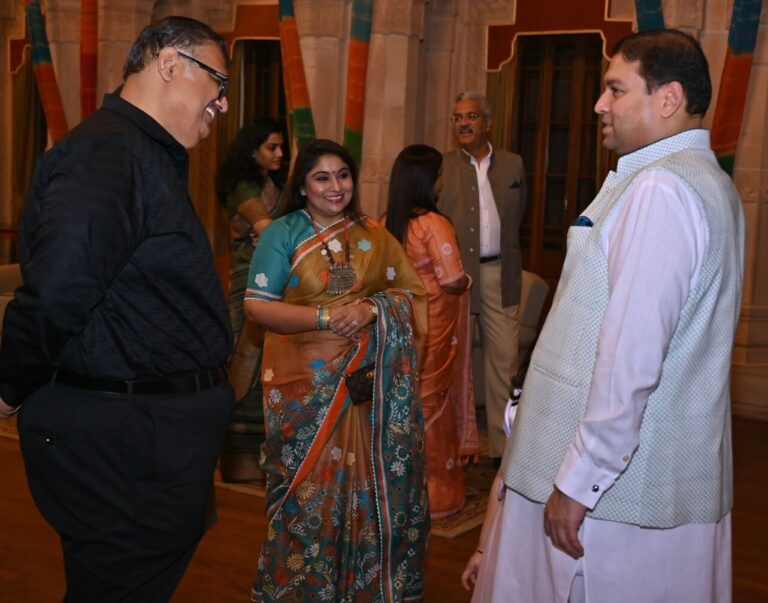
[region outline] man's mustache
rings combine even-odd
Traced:
[[[460,126],[459,129],[459,133],[463,134],[466,133],[474,133],[474,129],[470,126]]]

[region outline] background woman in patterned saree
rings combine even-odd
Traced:
[[[264,477],[259,468],[259,450],[264,438],[264,417],[262,403],[262,387],[257,375],[264,329],[243,319],[243,303],[247,276],[254,247],[261,231],[285,210],[280,194],[284,181],[281,173],[284,139],[281,126],[272,118],[259,118],[243,125],[216,175],[216,188],[219,202],[226,208],[230,223],[229,313],[235,341],[228,369],[237,402],[232,420],[225,436],[220,461],[220,472],[223,480],[231,482],[262,482]]]

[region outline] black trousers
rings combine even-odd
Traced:
[[[230,385],[225,383],[198,393],[150,396],[107,394],[51,384],[37,391],[24,403],[19,416],[19,434],[30,490],[41,513],[60,535],[64,557],[68,603],[164,602],[170,599],[205,530],[207,512],[213,496],[212,479],[224,433],[235,405]]]

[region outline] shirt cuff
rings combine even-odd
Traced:
[[[41,386],[40,384],[29,385],[25,387],[18,387],[5,383],[0,385],[0,398],[8,405],[15,408],[18,408],[28,396]]]
[[[575,445],[571,444],[567,451],[555,477],[555,486],[564,494],[585,506],[590,510],[594,509],[603,493],[611,487],[618,476],[597,467],[586,458],[579,455]]]

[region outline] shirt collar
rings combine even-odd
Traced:
[[[616,172],[620,177],[637,171],[662,158],[685,149],[710,150],[710,134],[708,130],[699,128],[684,131],[650,144],[619,158]]]
[[[164,128],[152,117],[134,105],[125,100],[116,94],[105,94],[102,107],[107,110],[111,111],[120,115],[132,122],[150,137],[173,152],[183,152],[186,156],[186,151],[182,145]]]
[[[466,161],[472,164],[478,163],[473,156],[462,147],[459,147],[459,149],[463,154]],[[480,161],[486,160],[491,161],[493,157],[493,153],[494,149],[490,141],[486,141],[489,149],[489,154],[484,157]]]

